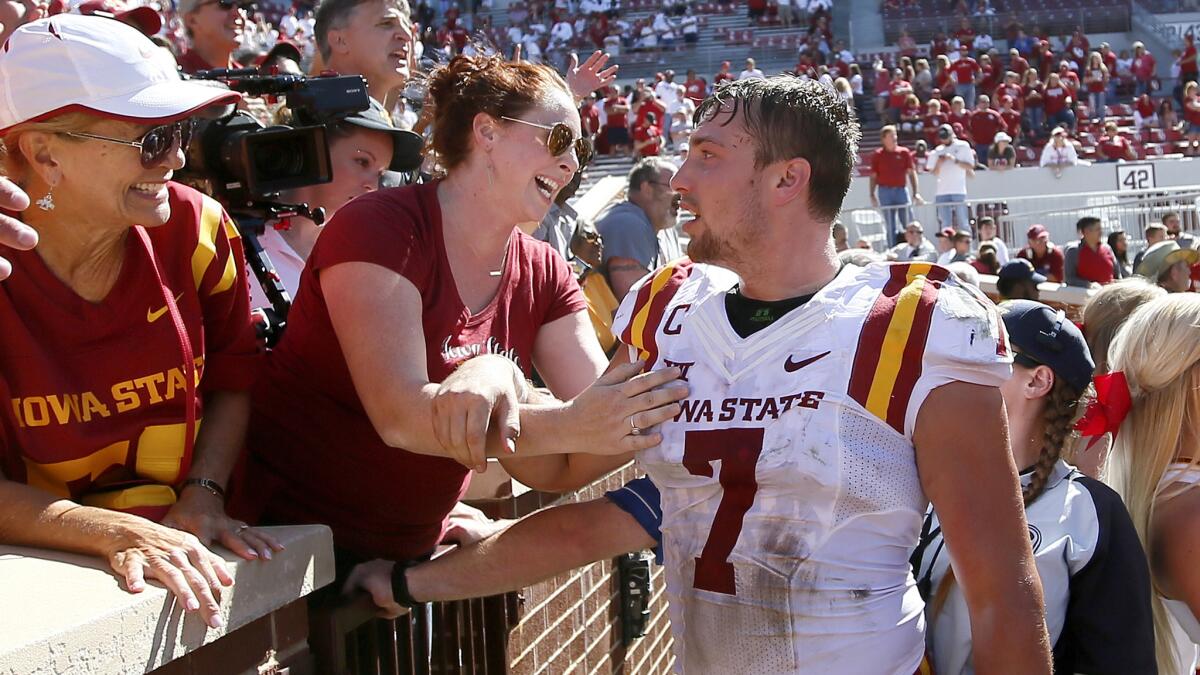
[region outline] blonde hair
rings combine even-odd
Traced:
[[[22,136],[30,132],[39,132],[57,134],[72,132],[86,132],[102,119],[96,115],[85,112],[68,112],[42,121],[21,123],[12,128],[0,141],[0,166],[4,175],[23,188],[27,185],[29,177],[29,167],[28,160],[19,149],[19,143]]]
[[[1167,295],[1140,306],[1118,331],[1109,348],[1108,359],[1111,369],[1125,372],[1134,404],[1118,433],[1109,461],[1109,482],[1123,499],[1145,550],[1152,551],[1150,537],[1156,502],[1188,490],[1189,485],[1171,493],[1159,492],[1159,485],[1166,470],[1178,453],[1183,429],[1200,426],[1200,295],[1186,293]],[[1162,598],[1156,597],[1152,600],[1159,671],[1170,674],[1176,647]],[[1200,464],[1200,452],[1189,460],[1193,468]]]
[[[1119,328],[1137,307],[1167,294],[1166,290],[1142,277],[1134,276],[1104,286],[1089,299],[1083,310],[1082,317],[1086,339],[1091,351],[1097,375],[1108,373],[1108,353],[1110,345]]]

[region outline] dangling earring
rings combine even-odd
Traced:
[[[53,187],[50,188],[50,189],[43,197],[36,201],[36,205],[43,211],[50,211],[54,210],[56,206],[53,199],[52,193]]]
[[[495,169],[494,165],[492,161],[489,152],[488,161],[488,170],[489,186],[493,188],[495,187],[494,181]]]

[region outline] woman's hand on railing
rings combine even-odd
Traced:
[[[271,560],[273,552],[283,551],[283,546],[272,536],[226,515],[223,500],[205,489],[197,486],[192,486],[182,491],[178,500],[162,520],[163,525],[188,532],[196,536],[204,546],[210,546],[215,542],[221,544],[240,557],[247,560]]]
[[[210,551],[193,534],[139,518],[130,520],[123,525],[106,557],[112,569],[124,578],[128,590],[132,593],[142,593],[147,578],[159,581],[171,592],[186,611],[198,611],[210,627],[219,628],[224,625],[220,612],[221,587],[232,586],[233,580],[223,559]]]
[[[567,451],[606,455],[617,455],[652,448],[661,442],[661,434],[653,430],[660,424],[679,415],[682,410],[678,402],[686,398],[689,392],[687,385],[679,379],[682,373],[678,368],[667,368],[639,375],[645,364],[641,361],[619,365],[606,373],[567,405],[562,428],[562,442]]]

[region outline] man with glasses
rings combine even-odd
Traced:
[[[939,254],[930,241],[924,237],[922,224],[915,220],[907,224],[905,231],[905,240],[887,251],[887,260],[892,261],[935,262]]]
[[[192,46],[178,58],[178,63],[185,73],[191,74],[199,71],[217,68],[240,68],[244,66],[233,58],[234,51],[239,48],[248,9],[253,9],[253,4],[247,0],[179,0],[178,9]]]
[[[605,243],[602,267],[616,297],[623,298],[633,284],[649,272],[683,255],[675,227],[679,204],[669,184],[676,170],[673,164],[663,159],[652,157],[639,161],[630,172],[626,201],[616,204],[598,220],[596,226]]]

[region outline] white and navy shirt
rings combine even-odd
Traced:
[[[1025,510],[1035,561],[1041,579],[1056,673],[1080,673],[1088,675],[1153,675],[1156,670],[1149,567],[1132,521],[1120,497],[1108,485],[1084,475],[1064,461],[1057,462],[1041,495]],[[959,585],[953,585],[936,615],[931,605],[927,610],[927,646],[936,675],[968,675],[973,673],[970,615]],[[935,595],[950,563],[951,554],[945,548],[936,514],[929,512],[913,562],[920,589],[925,596]],[[1022,485],[1027,485],[1033,474],[1030,470],[1021,474]]]

